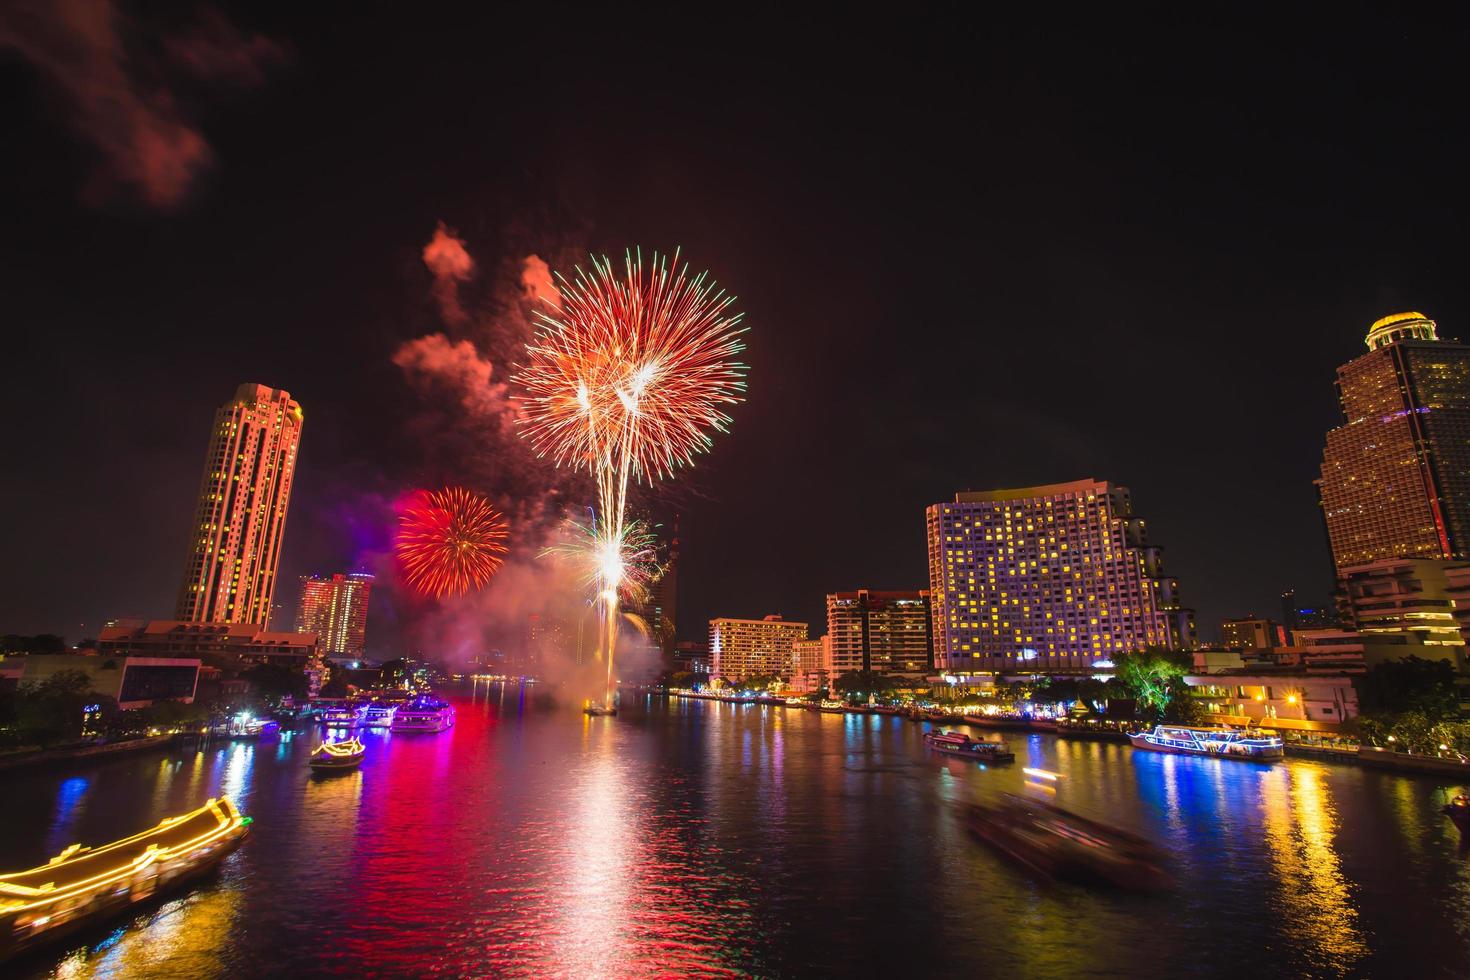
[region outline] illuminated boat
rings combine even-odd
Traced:
[[[1284,758],[1284,742],[1279,736],[1226,728],[1194,728],[1159,725],[1150,732],[1129,733],[1129,739],[1135,748],[1161,752],[1263,761],[1277,760]]]
[[[1456,826],[1465,837],[1470,840],[1470,796],[1459,795],[1443,806],[1443,812]]]
[[[846,713],[846,704],[840,701],[824,700],[819,703],[819,711],[826,713]]]
[[[1099,881],[1130,889],[1161,890],[1174,885],[1162,850],[1139,836],[1077,815],[1049,803],[1006,794],[999,804],[971,804],[963,814],[970,833],[1013,859],[1037,871],[1053,877]]]
[[[229,798],[221,797],[188,814],[167,818],[151,830],[94,849],[73,844],[40,868],[0,876],[0,960],[107,919],[139,902],[174,889],[213,869],[247,835],[250,818],[241,816]]]
[[[324,741],[312,753],[309,764],[314,771],[342,771],[354,769],[361,763],[365,755],[365,747],[356,737],[338,741]]]
[[[583,707],[584,714],[591,716],[616,716],[617,710],[616,706],[608,706],[589,702]]]
[[[347,701],[320,702],[320,721],[322,725],[331,728],[355,729],[361,726],[368,707]]]
[[[399,705],[392,703],[377,701],[364,706],[360,727],[369,728],[390,728]]]
[[[928,747],[939,752],[981,762],[992,763],[1009,763],[1015,761],[1015,755],[1004,742],[979,741],[966,734],[941,732],[927,732],[924,737]]]
[[[420,695],[413,698],[398,708],[391,723],[391,731],[396,733],[425,732],[433,733],[443,731],[453,726],[455,719],[454,708],[446,702],[430,695]]]

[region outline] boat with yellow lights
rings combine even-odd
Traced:
[[[360,765],[365,755],[365,747],[359,739],[354,737],[338,741],[323,741],[312,753],[309,764],[313,770],[330,772],[351,770]]]
[[[209,800],[196,811],[165,819],[152,829],[94,849],[74,843],[44,865],[25,871],[0,876],[0,961],[116,915],[135,904],[177,888],[215,868],[246,837],[251,819],[240,814],[230,799],[223,797]]]

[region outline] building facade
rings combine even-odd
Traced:
[[[296,626],[296,632],[317,634],[323,652],[328,655],[345,655],[360,660],[366,652],[366,622],[374,576],[366,573],[348,573],[329,576],[305,576],[301,578],[302,592]]]
[[[1221,624],[1221,643],[1226,649],[1237,650],[1264,650],[1287,645],[1288,637],[1280,626],[1269,619],[1253,617],[1223,620]]]
[[[269,663],[315,670],[321,667],[320,647],[317,635],[292,632],[268,632],[253,624],[198,623],[182,621],[156,621],[124,620],[103,629],[98,639],[98,656],[103,659],[122,656],[199,658],[216,666],[247,667],[256,664]]]
[[[239,386],[233,399],[216,412],[191,533],[190,552],[176,610],[176,619],[199,623],[247,623],[268,628],[303,418],[301,407],[286,392],[253,383]]]
[[[109,696],[124,710],[146,707],[157,701],[173,700],[192,704],[196,693],[202,662],[197,658],[117,656],[82,656],[71,654],[41,654],[16,659],[22,668],[19,681],[21,686],[38,684],[61,672],[79,671],[87,675],[92,693]]]
[[[1470,558],[1470,346],[1438,339],[1436,323],[1417,313],[1399,313],[1375,321],[1365,340],[1369,351],[1338,369],[1337,386],[1346,422],[1328,433],[1318,487],[1334,562],[1339,570],[1391,558],[1428,558],[1454,560]]]
[[[807,639],[809,624],[782,620],[781,616],[771,615],[759,620],[720,618],[711,620],[709,626],[709,655],[712,675],[733,682],[760,675],[788,676],[791,668],[792,648],[795,641]]]
[[[1456,599],[1470,575],[1470,563],[1426,559],[1398,558],[1339,568],[1341,616],[1368,648],[1392,643],[1388,657],[1377,653],[1371,660],[1392,659],[1394,654],[1450,661],[1463,671],[1466,665],[1466,646],[1456,608]]]
[[[881,672],[927,672],[934,666],[928,590],[876,591],[863,589],[853,592],[842,592],[826,595],[827,639],[831,647],[830,668],[834,677],[848,672],[869,670]]]
[[[1178,582],[1164,573],[1161,549],[1147,543],[1145,522],[1133,513],[1128,489],[1090,479],[1069,483],[996,491],[958,493],[952,503],[933,504],[926,511],[935,666],[952,674],[975,672],[1087,672],[1114,653],[1154,646],[1185,650],[1196,645],[1193,612],[1180,604]]]

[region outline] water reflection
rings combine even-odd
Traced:
[[[1265,836],[1274,865],[1275,913],[1291,943],[1291,955],[1302,957],[1316,974],[1348,975],[1369,950],[1360,928],[1352,889],[1344,876],[1334,843],[1337,821],[1331,798],[1324,785],[1324,769],[1313,762],[1290,765],[1274,766],[1261,772],[1260,783]]]
[[[7,834],[0,835],[0,865],[27,867],[71,842],[102,843],[229,792],[257,819],[250,839],[213,880],[114,931],[84,937],[84,950],[50,955],[37,972],[79,976],[170,975],[201,977],[341,974],[495,976],[833,975],[974,976],[1439,974],[1470,957],[1470,871],[1432,782],[1300,761],[1272,766],[1134,752],[1126,745],[1009,735],[1018,763],[988,768],[926,751],[922,726],[897,719],[626,696],[618,718],[588,718],[573,708],[556,709],[523,685],[476,683],[448,733],[414,736],[362,732],[369,753],[359,771],[321,779],[306,768],[314,731],[275,744],[215,743],[195,752],[97,764],[82,774],[21,773],[7,780]],[[1025,765],[1063,774],[1043,791],[1066,808],[1138,831],[1168,848],[1181,887],[1160,900],[1049,882],[973,840],[955,814],[968,802],[1028,790]]]

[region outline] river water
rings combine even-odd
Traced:
[[[928,753],[920,738],[927,726],[891,717],[842,715],[626,695],[620,717],[590,719],[512,686],[487,685],[463,692],[455,729],[439,735],[364,734],[369,755],[357,773],[312,779],[305,766],[316,732],[290,734],[278,744],[217,743],[202,751],[137,756],[56,773],[11,774],[0,779],[0,868],[32,867],[72,842],[103,843],[226,793],[255,819],[252,835],[216,876],[186,894],[20,962],[19,976],[207,978],[321,974],[568,977],[713,975],[982,976],[1045,977],[1470,976],[1470,859],[1439,809],[1447,784],[1309,760],[1270,765],[1135,752],[1126,745],[1009,735],[1018,763],[989,769]],[[1004,792],[1031,792],[1026,765],[1062,773],[1048,799],[1149,836],[1171,853],[1178,891],[1154,898],[1040,880],[971,839],[954,815],[959,804]]]

